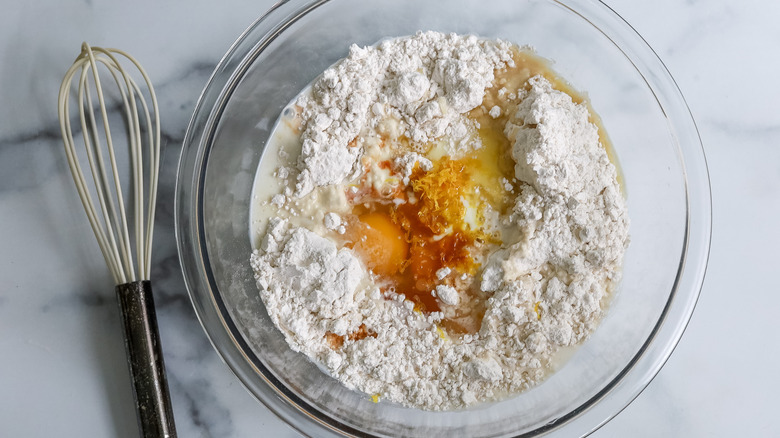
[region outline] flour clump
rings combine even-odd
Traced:
[[[449,410],[503,398],[536,385],[557,368],[556,355],[562,348],[580,344],[595,329],[620,278],[623,255],[628,244],[628,214],[616,171],[588,106],[531,51],[508,43],[458,35],[426,32],[365,47],[353,46],[346,58],[327,70],[291,104],[291,119],[277,125],[280,166],[267,174],[277,185],[260,201],[256,248],[249,259],[267,312],[292,349],[306,355],[347,387],[379,399],[428,410]]]
[[[466,37],[427,32],[409,38],[386,41],[375,47],[351,47],[349,56],[337,65],[327,70],[313,85],[311,95],[301,97],[297,104],[303,108],[302,149],[296,193],[298,197],[306,195],[316,187],[340,183],[357,169],[360,147],[345,147],[365,129],[374,129],[389,115],[397,121],[395,135],[405,135],[417,143],[424,143],[442,136],[449,130],[454,134],[451,141],[459,143],[467,133],[467,121],[462,114],[480,104],[486,87],[491,83],[496,66],[513,63],[508,43],[482,40],[472,36]]]

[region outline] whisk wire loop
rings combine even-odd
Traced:
[[[94,113],[90,109],[94,107],[90,90],[86,85],[89,70],[85,69],[81,73],[78,90],[79,107],[79,115],[86,153],[97,196],[105,227],[105,231],[100,227],[100,236],[96,231],[96,238],[105,239],[111,251],[115,280],[118,283],[126,282],[125,274],[126,270],[120,265],[122,258],[119,252],[126,253],[125,242],[120,238],[118,246],[112,224],[121,224],[119,219],[110,189],[110,184],[106,172],[100,139]],[[113,146],[109,142],[109,148]]]
[[[121,50],[92,47],[84,43],[80,54],[66,74],[59,93],[58,108],[61,128],[68,160],[78,192],[106,263],[117,284],[149,279],[157,187],[159,179],[160,143],[159,108],[151,81],[142,67],[132,56]],[[105,66],[119,91],[128,132],[131,170],[134,246],[131,242],[126,208],[117,161],[99,69],[100,64]],[[94,187],[98,199],[99,213],[96,208],[79,161],[71,126],[69,104],[71,81],[78,73],[77,92],[79,121]],[[129,60],[142,77],[151,101],[151,110],[139,85],[119,61],[119,57]],[[148,144],[148,162],[149,188],[144,186],[144,138]],[[104,156],[99,124],[105,140],[108,157]],[[93,82],[97,103],[95,104],[90,87],[90,76]],[[146,137],[142,133],[142,126],[146,127]],[[101,120],[95,115],[96,107]],[[144,204],[145,193],[148,199]]]

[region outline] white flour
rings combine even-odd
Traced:
[[[316,187],[339,183],[355,172],[361,152],[361,147],[345,147],[363,130],[393,131],[394,136],[404,135],[420,145],[447,134],[455,147],[467,147],[467,125],[473,123],[461,115],[480,104],[486,88],[490,85],[496,68],[512,61],[508,43],[490,42],[471,36],[465,37],[429,32],[408,38],[383,42],[376,47],[361,48],[353,45],[347,58],[334,67],[327,70],[314,84],[311,97],[302,97],[298,103],[303,109],[303,118],[306,122],[302,137],[302,153],[295,197],[305,196]],[[381,122],[390,118],[401,122],[380,126]]]
[[[514,198],[514,207],[499,220],[517,236],[492,254],[476,279],[488,301],[481,328],[473,335],[451,336],[439,327],[445,314],[414,311],[414,304],[395,292],[381,292],[372,274],[353,250],[339,247],[334,237],[345,233],[344,216],[326,211],[307,229],[284,214],[272,219],[251,261],[266,310],[291,347],[321,364],[347,387],[409,406],[433,410],[454,409],[501,398],[539,383],[551,370],[551,359],[559,348],[580,343],[594,329],[603,313],[602,302],[617,282],[628,237],[628,217],[615,172],[583,105],[574,104],[567,94],[554,90],[546,79],[535,77],[509,108],[505,134],[512,144],[516,181],[504,182]],[[314,84],[312,95],[298,100],[303,110],[302,150],[294,192],[272,198],[279,206],[334,187],[343,188],[363,174],[361,160],[378,133],[389,139],[405,136],[417,147],[434,140],[446,142],[445,149],[452,154],[481,145],[472,134],[475,122],[464,114],[479,105],[496,72],[513,63],[509,44],[435,33],[422,33],[415,36],[381,43],[378,47],[352,48],[348,58],[324,73]],[[394,159],[395,170],[406,185],[415,166],[428,172],[433,162],[414,151]],[[456,307],[465,297],[454,287],[442,284],[430,292],[444,304]],[[456,272],[446,267],[436,271],[437,280],[452,280]],[[488,111],[492,118],[501,117],[503,109],[496,106]]]

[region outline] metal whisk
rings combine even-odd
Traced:
[[[75,184],[102,253],[114,279],[124,326],[125,343],[136,404],[139,427],[143,437],[176,437],[149,276],[160,157],[160,134],[158,105],[151,81],[142,67],[134,58],[121,50],[92,47],[83,42],[80,54],[65,76],[59,92],[58,114],[68,162]],[[120,170],[109,124],[108,112],[99,72],[106,69],[118,90],[125,120],[129,151],[132,204],[126,204],[120,182]],[[91,176],[92,186],[86,180],[79,161],[70,120],[69,102],[72,78],[77,78],[78,115]],[[141,88],[120,63],[120,59],[127,61],[140,73],[151,100],[151,112]],[[132,212],[132,232],[128,224],[128,211]],[[148,155],[144,161],[144,142],[148,147]],[[93,192],[98,202],[93,202]]]

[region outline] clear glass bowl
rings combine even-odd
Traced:
[[[485,436],[584,435],[598,428],[630,403],[653,378],[674,349],[694,309],[705,272],[711,229],[710,189],[705,159],[695,124],[682,95],[664,65],[641,37],[611,9],[595,0],[510,0],[489,2],[474,0],[313,1],[291,0],[278,4],[244,33],[222,59],[201,96],[184,140],[176,191],[176,233],[184,276],[196,313],[216,349],[251,393],[282,419],[304,434],[315,436],[433,436],[446,435]],[[631,243],[625,258],[623,280],[604,322],[563,367],[539,386],[507,400],[456,412],[425,412],[388,403],[372,403],[366,395],[348,390],[299,354],[292,352],[269,319],[257,291],[248,260],[251,249],[248,206],[254,177],[272,126],[287,103],[327,67],[346,55],[350,44],[369,45],[381,39],[412,34],[419,30],[466,33],[532,45],[540,55],[554,61],[554,68],[576,88],[586,92],[609,133],[622,169],[631,220]]]

